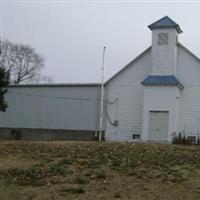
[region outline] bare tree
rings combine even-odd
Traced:
[[[44,76],[40,73],[44,67],[44,59],[42,56],[35,52],[35,49],[28,45],[18,44],[14,44],[8,41],[4,41],[0,40],[1,44],[1,48],[0,61],[2,63],[6,70],[10,71],[10,82],[15,84],[31,82],[47,82],[44,80],[48,78]]]
[[[0,111],[6,112],[5,111],[8,106],[6,101],[4,97],[6,92],[7,92],[7,88],[9,84],[9,72],[4,69],[2,65],[0,67]]]

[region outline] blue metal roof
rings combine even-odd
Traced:
[[[175,76],[171,75],[162,76],[160,75],[152,75],[148,76],[145,80],[141,82],[142,85],[149,86],[178,86],[179,88],[183,88],[183,86]]]
[[[182,33],[182,31],[179,25],[170,18],[167,16],[164,17],[148,26],[151,30],[154,29],[159,29],[170,28],[174,28],[176,29],[178,33]]]

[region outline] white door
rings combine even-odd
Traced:
[[[148,140],[151,141],[162,141],[160,142],[168,141],[168,135],[169,117],[169,112],[167,111],[150,111],[149,114],[149,123]]]

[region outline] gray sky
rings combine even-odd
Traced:
[[[152,3],[144,2],[116,2],[112,1],[96,2],[91,2],[47,1],[17,1],[3,0],[1,17],[3,37],[13,42],[19,42],[33,46],[46,60],[46,67],[43,73],[52,77],[55,82],[63,83],[74,82],[100,82],[100,71],[102,51],[104,44],[107,48],[106,57],[106,80],[123,67],[151,44],[151,31],[146,27],[151,23],[167,15],[179,24],[183,31],[178,40],[198,56],[200,56],[200,28],[199,24],[200,14],[200,2],[178,2],[174,3],[166,2],[156,2]]]

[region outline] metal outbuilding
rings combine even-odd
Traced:
[[[15,137],[16,132],[20,132],[18,137],[22,137],[24,139],[43,139],[47,140],[54,139],[95,139],[95,135],[99,129],[99,114],[100,84],[32,84],[30,85],[14,85],[10,86],[6,95],[9,106],[6,113],[0,112],[0,124],[1,138],[5,138],[7,139]]]

